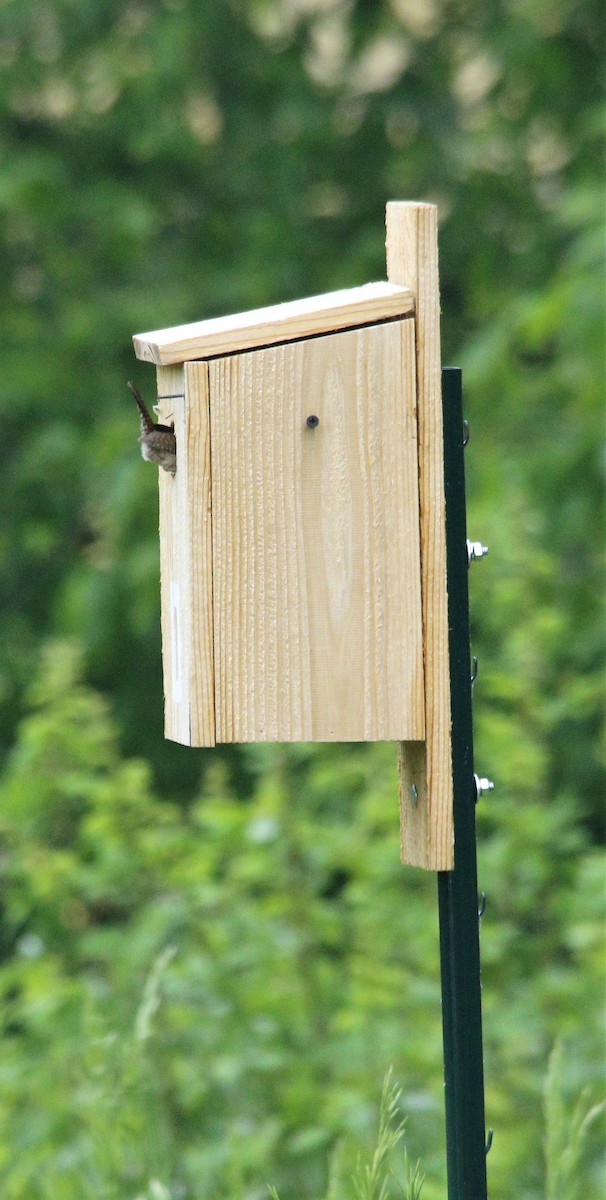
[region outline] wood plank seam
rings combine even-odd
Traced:
[[[189,601],[192,613],[190,674],[189,683],[191,699],[190,716],[192,745],[216,744],[216,735],[213,620],[212,519],[212,452],[210,418],[210,393],[208,364],[195,362],[185,366],[188,389],[187,437],[188,443],[188,524],[190,573],[189,578]]]
[[[415,321],[415,311],[411,310],[399,316],[392,316],[381,319],[375,319],[347,326],[341,326],[316,332],[270,341],[241,349],[211,353],[193,361],[203,361],[211,363],[221,359],[228,359],[251,350],[260,350],[273,349],[284,344],[293,345],[318,340],[332,336],[336,333],[347,333],[391,324]]]

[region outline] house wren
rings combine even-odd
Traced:
[[[176,472],[176,440],[173,427],[154,422],[137,388],[129,381],[128,386],[136,402],[140,413],[141,433],[139,439],[143,459],[155,463],[174,476]]]

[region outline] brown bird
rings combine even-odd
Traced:
[[[155,463],[174,476],[176,472],[176,440],[173,427],[154,422],[137,388],[129,380],[128,385],[140,412],[141,434],[139,439],[143,459]]]

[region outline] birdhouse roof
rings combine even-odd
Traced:
[[[410,289],[385,282],[376,282],[361,286],[263,308],[135,335],[133,341],[137,358],[160,366],[220,356],[227,354],[404,317],[414,313],[414,296]]]

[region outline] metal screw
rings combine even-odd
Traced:
[[[319,423],[319,417],[316,415],[311,415],[307,417],[306,423],[308,427],[313,429],[317,427]]]
[[[468,564],[484,557],[489,552],[487,547],[478,541],[470,541],[468,538],[467,543],[467,550]]]
[[[418,791],[417,786],[413,783],[411,787],[411,802],[414,808],[416,807],[418,802]]]
[[[494,782],[485,777],[480,777],[476,774],[473,775],[476,793],[476,798],[478,801],[484,793],[494,790],[495,786]]]

